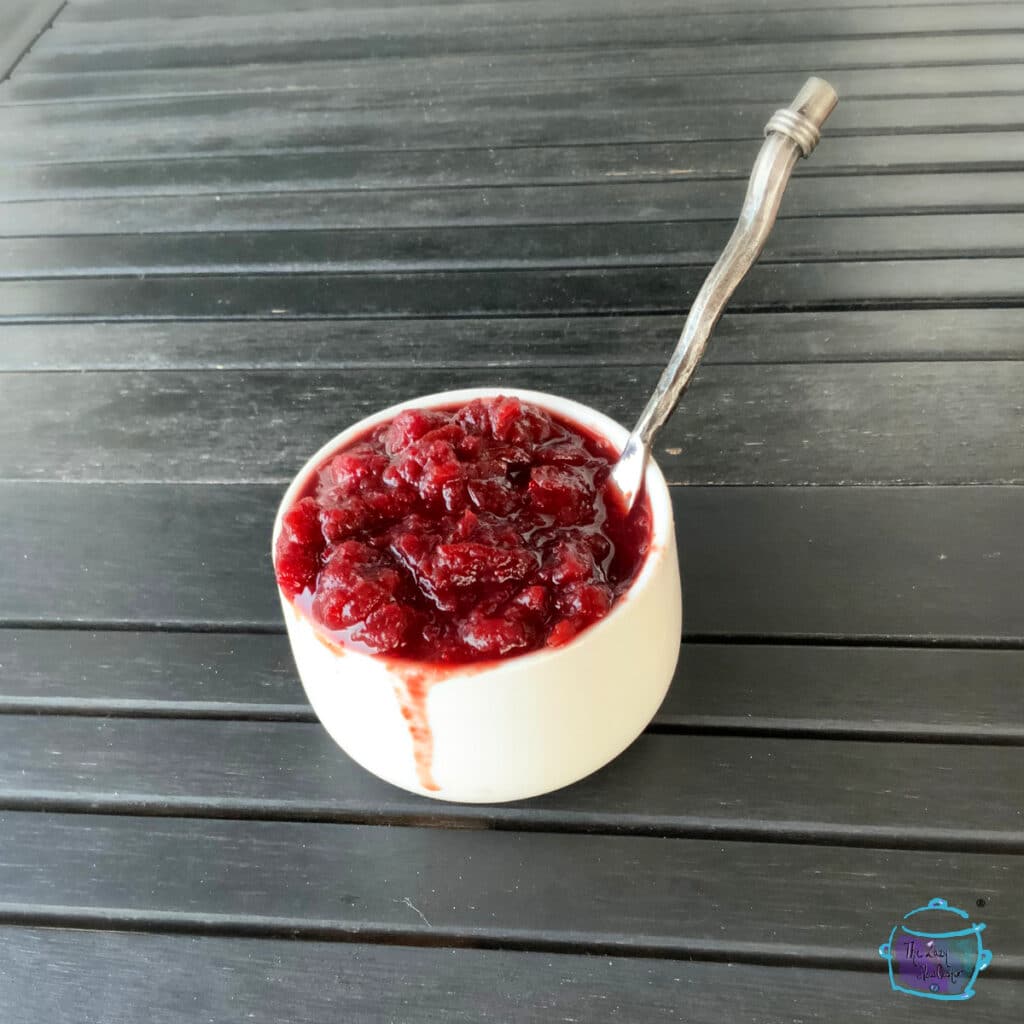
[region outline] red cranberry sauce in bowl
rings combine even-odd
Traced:
[[[325,458],[304,482],[283,516],[273,555],[278,583],[282,591],[327,637],[343,647],[402,660],[445,666],[490,661],[564,644],[606,615],[637,577],[650,546],[651,512],[643,494],[628,515],[607,478],[618,454],[611,442],[560,416],[514,397],[496,396],[439,409],[406,409]]]

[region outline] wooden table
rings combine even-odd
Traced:
[[[1023,4],[814,0],[525,0],[422,3],[393,0],[72,0],[59,9],[9,4],[8,65],[43,31],[0,88],[0,565],[0,1020],[5,1023],[492,1021],[1019,1021],[1024,1003],[1024,379]],[[271,517],[286,480],[321,441],[374,408],[420,393],[477,384],[519,385],[566,393],[630,423],[653,384],[699,283],[732,227],[764,120],[817,70],[844,96],[819,151],[799,170],[764,258],[738,294],[693,388],[657,443],[677,511],[686,611],[679,675],[659,717],[624,756],[589,780],[542,799],[496,807],[440,805],[400,792],[358,770],[327,738],[302,696],[283,633],[268,557]],[[971,1003],[948,1007],[891,991],[878,948],[904,913],[936,896],[985,921],[994,962]]]

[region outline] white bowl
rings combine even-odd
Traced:
[[[360,765],[394,785],[425,796],[460,802],[497,802],[521,799],[552,791],[587,776],[620,754],[647,726],[664,698],[678,658],[681,634],[681,593],[671,501],[665,480],[652,459],[646,475],[646,488],[652,511],[652,545],[636,579],[607,615],[563,646],[481,664],[437,666],[375,656],[335,645],[281,593],[285,622],[299,674],[313,709],[333,739]],[[516,396],[603,435],[621,449],[629,432],[601,413],[563,398],[515,388],[457,390],[419,398],[378,412],[338,434],[309,459],[286,492],[274,523],[273,542],[281,531],[281,519],[310,475],[327,457],[370,429],[408,408],[450,407],[481,397]],[[425,693],[425,703],[408,700],[409,691]]]

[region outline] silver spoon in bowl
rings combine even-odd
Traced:
[[[653,438],[672,413],[686,389],[704,353],[711,334],[731,296],[761,252],[775,221],[781,200],[798,157],[808,157],[820,141],[820,129],[839,99],[833,87],[822,78],[810,77],[789,107],[776,111],[765,126],[765,140],[753,167],[739,220],[729,240],[693,302],[677,346],[652,395],[632,431],[609,478],[625,499],[627,511],[640,493]]]

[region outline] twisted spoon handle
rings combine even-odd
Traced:
[[[712,332],[733,293],[760,254],[774,224],[782,198],[797,158],[809,156],[820,139],[820,128],[835,107],[838,97],[832,86],[821,78],[809,78],[789,107],[776,111],[765,126],[765,139],[752,170],[741,214],[731,237],[694,300],[676,348],[652,396],[640,416],[610,476],[630,508],[640,490],[653,437],[671,415],[687,387],[702,356]]]

